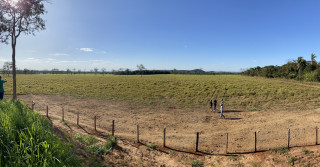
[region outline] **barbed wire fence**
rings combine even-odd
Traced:
[[[175,129],[170,129],[170,127],[164,127],[163,129],[155,128],[148,126],[145,127],[141,124],[117,127],[117,123],[121,124],[126,124],[126,122],[119,122],[109,117],[107,119],[100,114],[88,115],[72,110],[67,111],[64,107],[61,107],[61,112],[56,114],[61,116],[61,121],[68,121],[72,122],[79,127],[83,126],[96,132],[101,131],[105,132],[109,135],[123,138],[139,144],[143,144],[147,145],[152,143],[156,143],[158,149],[163,148],[184,152],[193,153],[200,153],[214,155],[222,155],[235,154],[252,153],[271,150],[278,148],[287,148],[318,145],[318,127],[313,127],[309,126],[304,128],[291,128],[286,131],[263,130],[259,131],[245,132],[220,133],[198,132],[194,133],[190,132],[187,134],[180,132]],[[49,104],[42,108],[40,108],[45,110],[44,117],[50,118]],[[81,119],[87,122],[92,121],[92,125],[81,124]],[[36,103],[32,100],[32,107],[29,109],[35,110]],[[109,125],[101,124],[102,121],[111,123]],[[152,134],[154,141],[149,140],[151,134]],[[191,143],[187,145],[182,143]]]

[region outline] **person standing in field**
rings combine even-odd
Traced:
[[[217,102],[216,98],[213,103],[214,107],[214,111],[216,111]]]
[[[4,89],[3,84],[8,81],[5,79],[6,80],[1,80],[1,75],[0,77],[0,100],[3,100],[4,94]]]
[[[223,114],[223,98],[220,105],[221,106],[220,111],[220,118],[225,118],[225,116]]]
[[[211,98],[210,103],[210,107],[212,113],[213,111],[213,103]]]

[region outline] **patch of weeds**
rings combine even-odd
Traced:
[[[163,106],[167,106],[168,104],[164,101],[161,102],[161,103]]]
[[[63,121],[61,118],[60,123],[62,123],[67,126],[68,126],[68,124],[64,119]]]
[[[103,167],[104,165],[99,161],[98,161],[96,157],[91,157],[87,159],[88,165],[88,166]]]
[[[153,115],[154,113],[153,112],[149,112],[148,115]]]
[[[143,162],[139,161],[138,163],[139,165],[144,166]]]
[[[115,137],[113,136],[109,136],[107,137],[108,141],[104,144],[105,147],[109,149],[114,147],[117,143],[117,141]]]
[[[309,164],[304,164],[300,166],[302,167],[310,167],[312,166],[308,163]]]
[[[217,156],[216,160],[218,164],[220,164],[220,160]]]
[[[286,155],[289,151],[290,150],[286,147],[278,147],[280,148],[276,148],[272,149],[272,151],[280,154],[281,155]]]
[[[309,150],[305,148],[302,150],[306,155],[310,153],[310,150]]]
[[[199,161],[201,160],[194,159],[194,161],[193,159],[191,163],[190,163],[192,167],[203,167],[204,166],[203,162]]]
[[[171,151],[169,153],[170,158],[174,157],[175,156],[175,152]]]
[[[156,149],[157,145],[155,144],[151,144],[147,146],[149,151],[157,150]]]
[[[102,155],[110,153],[110,149],[109,149],[102,145],[102,146],[100,145],[95,144],[88,146],[88,150],[92,152],[98,153]]]
[[[120,163],[123,165],[127,164],[127,160],[125,159],[120,159],[119,162]]]
[[[90,135],[88,136],[87,137],[87,144],[90,145],[96,144],[98,142],[98,138],[97,140],[94,136]]]
[[[81,134],[75,134],[74,137],[77,141],[81,143],[86,145],[85,136]]]
[[[231,157],[230,155],[230,160],[233,161],[237,161],[238,157],[237,155],[232,155]]]
[[[252,109],[248,109],[248,111],[258,111],[258,110],[254,108]]]
[[[245,164],[243,162],[239,162],[237,165],[237,167],[245,167]]]
[[[211,167],[215,167],[215,163],[214,165],[211,161],[209,164]]]
[[[293,166],[295,161],[298,159],[292,156],[288,158],[287,162],[291,165]]]

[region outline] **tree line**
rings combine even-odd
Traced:
[[[122,68],[118,69],[119,70],[106,71],[106,68],[100,68],[102,69],[97,68],[97,67],[87,71],[88,70],[84,70],[73,68],[74,69],[68,68],[64,70],[63,70],[56,68],[54,68],[50,70],[35,70],[26,68],[22,69],[17,68],[16,73],[19,74],[65,74],[69,75],[84,74],[101,74],[128,75],[144,75],[165,74],[186,74],[207,75],[230,75],[237,74],[239,73],[229,72],[221,72],[209,71],[205,71],[200,68],[201,69],[187,70],[179,70],[175,69],[171,70],[149,70],[144,67],[144,65],[140,64],[141,65],[137,65],[137,70],[131,70],[127,68],[126,69]],[[3,75],[8,75],[12,74],[13,66],[11,62],[4,62],[3,66],[0,70]]]
[[[316,58],[315,54],[311,54],[311,58],[309,62],[302,57],[298,57],[298,59],[296,60],[289,61],[285,64],[281,66],[277,66],[271,65],[263,67],[259,67],[259,66],[252,68],[249,69],[242,72],[243,75],[252,76],[259,76],[269,78],[280,78],[293,79],[301,81],[314,81],[319,82],[320,80],[320,62],[318,62],[314,59]]]

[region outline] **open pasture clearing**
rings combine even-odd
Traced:
[[[210,98],[217,98],[219,103],[223,97],[225,101],[225,106],[230,109],[237,109],[250,111],[271,110],[290,110],[313,109],[320,106],[320,85],[317,83],[305,83],[293,81],[277,79],[270,79],[251,77],[236,75],[148,75],[142,76],[96,75],[46,75],[18,75],[17,82],[17,91],[18,95],[34,94],[35,95],[68,95],[76,97],[87,97],[101,99],[123,101],[131,102],[141,104],[145,104],[178,107],[198,107],[208,106]],[[11,77],[8,77],[8,82],[5,86],[6,95],[12,93],[12,82]]]
[[[226,133],[229,133],[229,152],[252,152],[254,149],[254,132],[257,132],[257,150],[266,150],[272,148],[282,147],[287,145],[287,132],[290,127],[291,131],[291,141],[290,146],[311,145],[315,145],[315,127],[319,126],[320,120],[319,114],[320,110],[290,111],[250,111],[232,110],[227,108],[225,113],[226,119],[218,119],[220,113],[216,112],[214,113],[204,110],[207,108],[177,108],[169,106],[158,105],[154,106],[123,101],[100,100],[89,98],[78,98],[67,96],[26,95],[28,96],[19,96],[20,100],[27,101],[34,100],[36,103],[36,110],[45,115],[47,103],[49,106],[49,115],[51,119],[61,120],[62,111],[62,107],[64,107],[65,114],[64,118],[69,125],[75,125],[78,111],[80,116],[80,124],[86,131],[93,128],[93,117],[97,116],[97,123],[98,131],[104,131],[111,134],[112,124],[112,120],[115,120],[115,135],[132,141],[136,141],[136,125],[140,125],[140,140],[146,144],[155,144],[162,147],[163,128],[167,128],[167,146],[171,148],[186,151],[195,151],[196,132],[200,132],[200,137],[199,150],[207,153],[224,154],[225,150]]]

